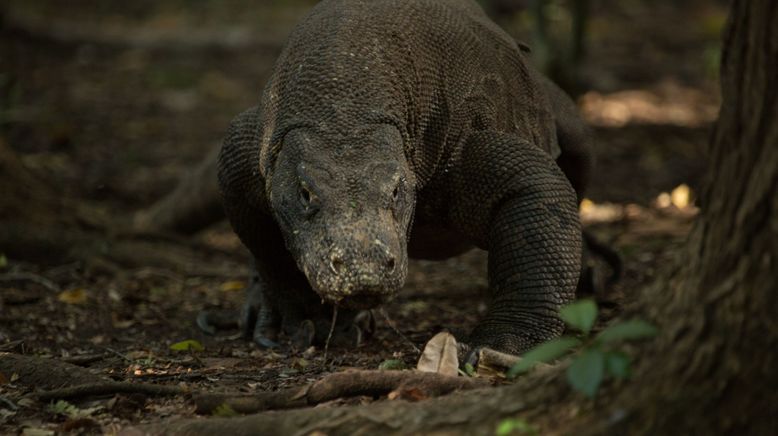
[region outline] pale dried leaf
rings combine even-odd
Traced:
[[[447,332],[441,332],[436,335],[426,344],[417,366],[418,371],[438,373],[443,375],[454,376],[458,376],[458,368],[457,347],[456,340],[453,335]]]

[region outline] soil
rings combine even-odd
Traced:
[[[40,2],[37,9],[12,1],[3,15],[28,26],[4,25],[0,34],[0,135],[33,171],[68,198],[86,203],[119,220],[152,203],[174,187],[178,177],[218,144],[232,116],[255,103],[289,27],[305,8],[304,2],[269,2],[250,13],[242,3],[229,12],[207,0],[182,10],[183,1],[144,2],[94,9],[89,1],[77,1],[69,11],[53,14],[54,2]],[[83,367],[114,380],[178,385],[211,392],[258,392],[302,385],[333,372],[350,368],[373,369],[394,358],[413,368],[426,341],[442,329],[465,334],[487,310],[486,252],[477,250],[443,262],[412,261],[406,287],[380,314],[375,335],[360,348],[320,350],[262,350],[230,330],[211,337],[197,329],[194,320],[201,309],[235,310],[242,302],[248,256],[225,222],[191,237],[213,251],[203,266],[225,272],[203,276],[150,267],[120,270],[86,267],[85,263],[41,264],[0,257],[0,350],[57,359],[95,356]],[[718,102],[715,71],[718,36],[726,11],[715,2],[594,2],[589,53],[581,70],[589,90],[578,100],[597,133],[598,167],[581,214],[588,229],[621,253],[625,273],[615,285],[601,286],[593,296],[601,308],[600,329],[673,259],[696,214],[695,194],[705,167],[704,151]],[[128,426],[195,414],[191,400],[183,396],[153,398],[131,393],[73,402],[80,414],[25,398],[33,387],[21,385],[12,374],[0,374],[0,433],[16,433],[26,429],[108,434]],[[182,44],[192,28],[211,35],[248,34],[245,40],[263,37],[263,44]],[[527,33],[526,14],[499,21],[518,36]],[[62,39],[55,30],[78,28],[94,42]],[[144,45],[120,38],[125,34],[150,35],[164,43]],[[204,351],[174,351],[170,346],[185,340],[198,340]],[[31,17],[52,27],[31,27]],[[386,400],[364,397],[356,402]],[[252,18],[263,24],[252,29]]]

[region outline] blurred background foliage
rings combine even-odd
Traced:
[[[314,0],[70,0],[6,0],[0,3],[0,19],[5,30],[0,45],[0,131],[29,166],[46,172],[71,194],[118,202],[121,207],[136,207],[149,202],[174,185],[180,173],[218,143],[231,117],[255,103],[288,32],[313,4]],[[618,126],[633,123],[671,123],[695,126],[711,121],[716,109],[720,35],[727,13],[724,0],[479,0],[487,12],[512,35],[532,47],[531,59],[579,100],[593,125]],[[660,166],[665,155],[653,146],[641,152],[652,167]]]

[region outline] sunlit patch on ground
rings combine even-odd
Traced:
[[[583,199],[580,206],[580,214],[583,225],[589,225],[604,224],[645,218],[647,214],[658,214],[664,216],[671,216],[686,220],[693,218],[698,214],[699,210],[693,203],[693,193],[687,184],[681,184],[670,192],[662,192],[655,198],[650,207],[646,207],[631,203],[627,204],[607,203],[596,203],[587,198]]]
[[[579,102],[583,115],[591,125],[602,127],[620,127],[630,124],[660,124],[687,127],[699,127],[710,123],[715,120],[718,114],[718,98],[697,88],[685,87],[671,80],[666,80],[649,89],[637,89],[620,91],[607,94],[591,91],[582,96]]]

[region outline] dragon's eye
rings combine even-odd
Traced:
[[[400,185],[396,186],[392,192],[392,198],[393,200],[397,200],[399,195],[399,186]]]

